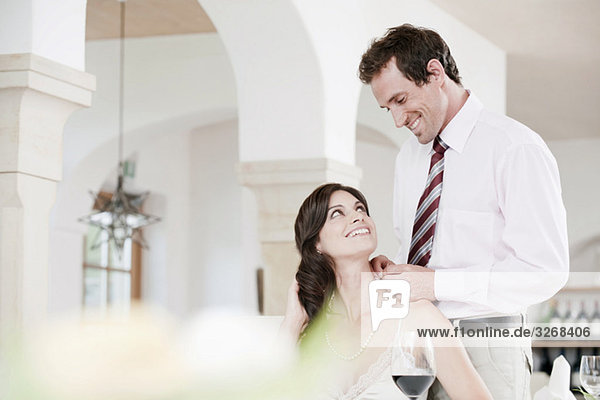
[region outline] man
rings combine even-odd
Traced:
[[[379,106],[389,112],[398,128],[407,127],[413,134],[402,147],[396,159],[393,213],[395,231],[400,241],[400,249],[394,264],[382,255],[372,260],[373,269],[384,274],[397,273],[411,284],[411,300],[424,299],[438,302],[438,308],[458,327],[482,327],[496,324],[513,328],[521,325],[527,306],[546,300],[563,286],[568,276],[568,249],[565,213],[556,161],[541,138],[529,128],[507,117],[487,111],[474,94],[463,88],[457,67],[448,46],[435,31],[406,24],[389,30],[383,38],[374,41],[362,58],[359,70],[361,80],[370,86]],[[531,345],[523,344],[498,348],[490,342],[488,346],[468,347],[470,357],[495,399],[528,399],[531,364]],[[436,382],[430,391],[430,398],[448,398]]]

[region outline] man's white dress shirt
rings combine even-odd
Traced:
[[[445,165],[438,217],[429,267],[435,270],[434,291],[440,310],[449,318],[456,318],[524,312],[527,306],[544,301],[561,288],[568,278],[568,248],[565,210],[562,202],[559,175],[555,159],[539,135],[515,120],[486,110],[478,99],[471,93],[463,107],[440,134],[449,147],[445,154]],[[406,263],[409,250],[416,209],[428,175],[433,141],[423,146],[412,136],[401,148],[396,160],[394,194],[394,228],[401,243],[395,263]]]

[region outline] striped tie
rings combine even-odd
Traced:
[[[431,158],[429,173],[425,186],[425,190],[419,201],[413,229],[412,238],[408,259],[410,264],[416,265],[427,266],[430,259],[438,212],[438,208],[442,189],[444,166],[444,153],[448,147],[438,135],[434,140],[433,150],[435,151]]]

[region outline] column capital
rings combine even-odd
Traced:
[[[361,169],[355,165],[351,165],[327,158],[313,158],[310,159],[274,160],[243,162],[238,164],[238,176],[241,183],[245,186],[251,187],[295,184],[300,185],[305,184],[317,186],[319,184],[327,182],[337,182],[358,187],[362,174]]]
[[[32,89],[84,107],[90,107],[92,93],[96,88],[96,80],[94,76],[32,53],[25,53],[21,54],[0,54],[0,89],[17,88]]]
[[[351,186],[358,187],[362,173],[361,169],[356,166],[325,158],[313,159],[277,160],[246,162],[238,164],[238,177],[242,185],[249,187],[256,194],[259,216],[259,238],[261,242],[293,242],[293,226],[296,215],[302,202],[315,188],[324,183],[331,182],[336,182]]]
[[[64,124],[74,111],[83,107],[89,107],[96,84],[94,76],[34,54],[0,54],[0,107],[3,111],[0,115],[0,173],[22,173],[58,182],[62,177],[62,141]]]

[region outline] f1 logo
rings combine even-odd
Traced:
[[[377,330],[381,322],[386,319],[401,319],[407,317],[409,310],[410,290],[410,286],[408,282],[403,280],[389,279],[391,280],[374,280],[369,283],[369,296],[372,327],[372,331]]]

